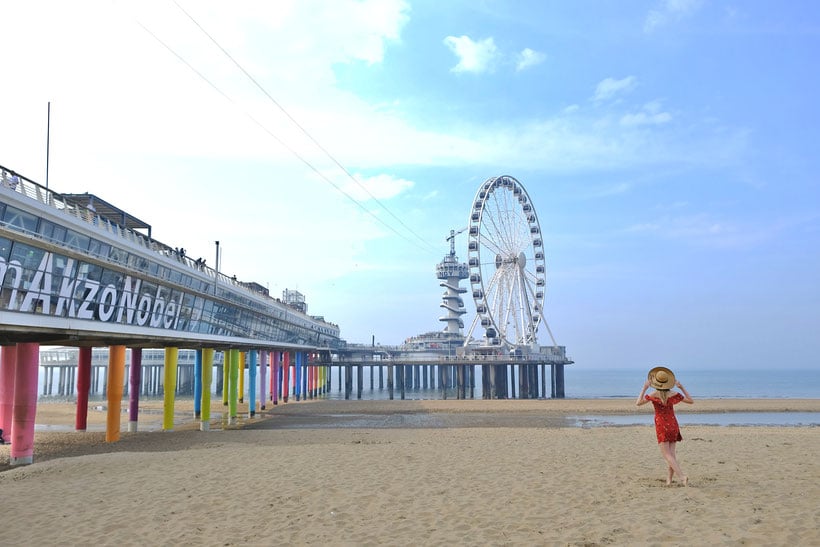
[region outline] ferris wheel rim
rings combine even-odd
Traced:
[[[543,305],[546,286],[546,264],[539,220],[527,191],[517,179],[508,175],[501,175],[485,180],[476,193],[469,222],[468,265],[476,313],[474,325],[479,321],[491,345],[521,346],[536,343],[539,324],[543,323]]]

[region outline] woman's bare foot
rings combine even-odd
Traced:
[[[684,487],[688,486],[688,478],[689,477],[685,476],[683,478],[683,485]]]

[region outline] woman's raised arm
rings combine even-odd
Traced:
[[[642,389],[635,402],[636,406],[640,406],[646,404],[648,401],[644,398],[646,391],[650,385],[648,378],[644,384]]]

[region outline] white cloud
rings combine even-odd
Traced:
[[[661,27],[674,22],[679,21],[695,13],[702,5],[702,0],[663,0],[657,8],[650,10],[646,18],[644,25],[644,31],[648,33],[652,32]]]
[[[364,177],[359,175],[355,175],[357,182],[352,181],[344,186],[343,188],[346,193],[358,201],[367,201],[371,199],[386,200],[394,197],[415,186],[413,182],[400,178],[396,178],[387,174],[380,174],[369,177]]]
[[[546,55],[540,52],[535,51],[529,48],[525,48],[516,56],[516,71],[522,71],[542,63],[546,59]]]
[[[603,80],[597,84],[593,99],[597,102],[606,101],[612,99],[618,95],[629,92],[637,86],[637,79],[633,76],[628,76],[619,80],[609,77]]]
[[[625,229],[624,233],[640,234],[683,242],[688,245],[718,249],[746,249],[753,248],[776,238],[778,233],[801,223],[798,219],[770,219],[765,223],[752,224],[717,217],[713,214],[703,212],[686,215],[665,215],[651,221],[632,225]]]
[[[661,105],[659,101],[652,101],[644,105],[640,111],[633,113],[628,113],[621,117],[620,123],[625,126],[633,126],[658,125],[668,123],[672,118],[671,114],[661,110]]]
[[[450,70],[453,72],[463,72],[482,73],[492,71],[495,63],[500,55],[492,37],[487,38],[479,41],[474,41],[469,37],[464,35],[459,37],[449,36],[444,39],[444,42],[459,59],[459,63]]]

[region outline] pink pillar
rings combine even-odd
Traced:
[[[35,419],[36,413],[39,358],[39,343],[19,343],[17,347],[17,355],[14,382],[14,394],[10,460],[11,465],[18,465],[31,464],[33,460]]]
[[[75,429],[78,431],[85,431],[87,427],[88,404],[90,387],[91,373],[92,351],[92,347],[80,347],[77,372],[77,402],[75,420]]]
[[[307,390],[306,397],[312,398],[315,396],[314,387],[315,373],[315,369],[312,365],[311,361],[313,361],[309,355],[308,360],[307,372],[308,374],[308,385]]]
[[[0,347],[0,429],[2,429],[2,438],[7,443],[11,443],[11,435],[13,410],[14,382],[17,353],[17,348],[13,345]]]
[[[265,411],[266,405],[266,377],[267,373],[268,351],[264,350],[260,350],[260,362],[259,369],[260,373],[259,390],[260,409]]]

